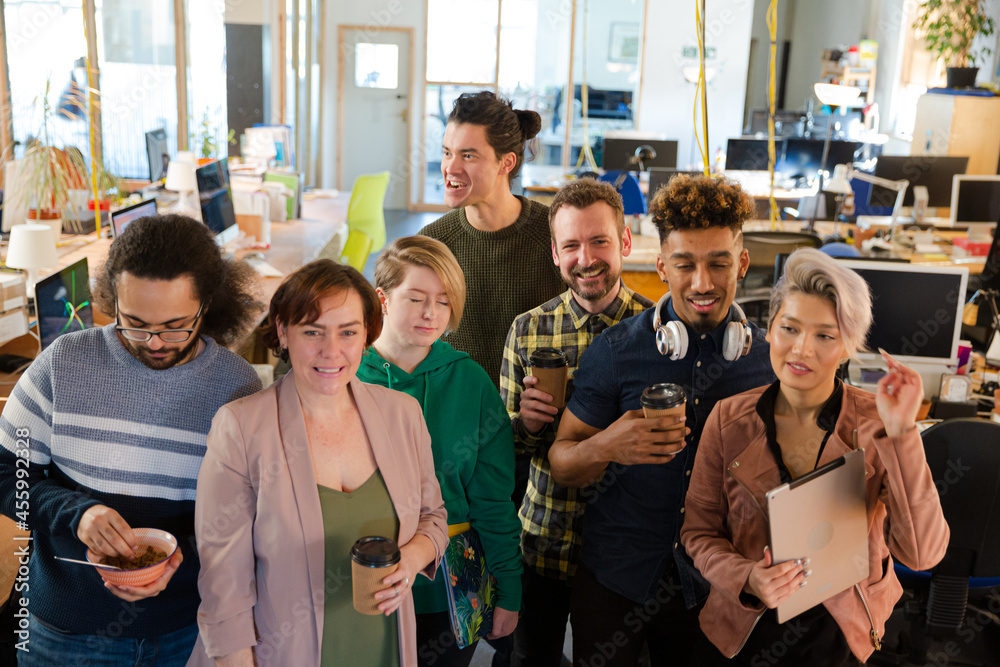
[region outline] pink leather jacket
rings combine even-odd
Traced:
[[[780,484],[778,467],[767,445],[764,424],[754,409],[766,386],[720,401],[709,418],[700,441],[686,500],[686,518],[680,535],[686,551],[713,588],[699,619],[703,632],[723,654],[731,658],[740,651],[765,609],[760,600],[741,594],[754,564],[762,558],[768,534],[765,494]],[[944,555],[950,535],[917,430],[898,437],[887,437],[876,409],[874,394],[845,386],[840,415],[820,461],[820,466],[858,447],[865,448],[870,572],[868,579],[823,603],[843,632],[854,655],[863,662],[880,646],[886,620],[903,592],[892,568],[892,556],[911,569],[925,570],[937,564]]]

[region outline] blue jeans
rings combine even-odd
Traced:
[[[114,638],[89,635],[68,634],[44,624],[32,615],[29,621],[29,634],[28,651],[18,651],[18,667],[25,667],[172,667],[184,667],[193,650],[198,634],[197,623],[159,637],[144,639]]]

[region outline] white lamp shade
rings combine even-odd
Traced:
[[[180,162],[173,160],[169,163],[168,167],[165,185],[165,189],[177,192],[190,192],[196,190],[196,184],[195,169],[193,163]]]
[[[840,194],[850,194],[853,190],[848,179],[849,169],[848,165],[844,164],[840,164],[835,167],[832,178],[824,184],[824,191]]]
[[[841,107],[850,104],[859,98],[861,93],[861,89],[854,87],[834,84],[820,83],[814,84],[814,92],[821,103],[825,105]]]
[[[194,165],[196,162],[193,151],[178,151],[174,161],[186,163]]]
[[[13,226],[11,230],[6,263],[8,267],[23,269],[39,269],[54,266],[59,262],[52,230],[49,226],[34,224],[21,224]]]

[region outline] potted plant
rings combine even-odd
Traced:
[[[989,37],[994,34],[995,20],[988,15],[984,0],[924,0],[918,7],[914,28],[924,37],[928,50],[937,54],[947,68],[947,87],[952,88],[974,87],[978,70],[977,61],[991,53],[991,49],[984,45],[977,49],[972,48],[976,37]]]
[[[213,125],[209,115],[208,109],[206,109],[200,123],[199,140],[200,144],[199,148],[200,156],[198,162],[200,165],[225,156],[219,154],[220,150],[218,138],[219,131],[217,127]],[[235,144],[235,130],[230,129],[226,138],[228,144]]]
[[[74,233],[86,232],[80,220],[80,213],[90,205],[96,210],[98,205],[88,202],[92,198],[90,172],[82,153],[78,148],[70,146],[62,148],[55,146],[51,130],[53,111],[48,99],[49,85],[47,81],[45,91],[35,103],[41,103],[41,122],[38,135],[25,141],[25,149],[16,172],[16,182],[5,184],[5,210],[27,211],[27,219],[51,226],[57,239],[63,228],[64,222],[68,222]],[[110,210],[110,197],[119,199],[126,195],[123,182],[105,169],[102,164],[96,164],[101,210]]]
[[[41,96],[42,118],[38,136],[28,140],[17,171],[16,183],[6,185],[6,199],[8,210],[27,210],[27,219],[51,226],[56,236],[61,233],[63,213],[67,213],[72,218],[76,217],[75,209],[68,207],[71,191],[86,188],[88,170],[81,152],[75,148],[62,149],[54,146],[50,130],[52,109],[47,98],[49,87],[46,83],[45,95]]]

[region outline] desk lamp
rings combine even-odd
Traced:
[[[853,211],[853,204],[849,205],[850,211],[846,210],[845,203],[847,197],[853,195],[853,190],[850,184],[848,177],[850,170],[849,164],[835,165],[833,176],[824,186],[823,191],[835,193],[837,205],[836,212],[834,216],[834,232],[835,236],[840,237],[839,228],[839,219],[842,212],[848,215]]]
[[[825,140],[818,174],[819,184],[818,191],[820,197],[825,190],[823,183],[832,135],[833,125],[833,118],[838,108],[848,105],[857,100],[861,92],[858,88],[834,84],[818,83],[813,86],[815,94],[822,104],[831,107],[831,115]],[[815,225],[815,214],[816,208],[814,208],[807,224],[807,231],[812,232]]]
[[[178,198],[176,203],[166,208],[165,212],[184,215],[200,221],[201,217],[200,207],[196,208],[189,200],[191,194],[197,192],[197,184],[194,164],[176,159],[169,162],[164,189],[178,192]]]
[[[33,299],[35,286],[38,280],[38,273],[40,269],[54,266],[59,262],[51,229],[48,225],[30,224],[19,224],[11,228],[6,264],[9,268],[26,269],[28,276],[26,286],[26,293]]]
[[[889,235],[890,240],[895,235],[897,228],[897,220],[909,183],[906,179],[896,181],[887,179],[863,172],[855,170],[852,165],[838,165],[837,170],[843,167],[846,172],[845,179],[849,182],[856,179],[875,185],[896,191],[897,193],[890,220]]]

